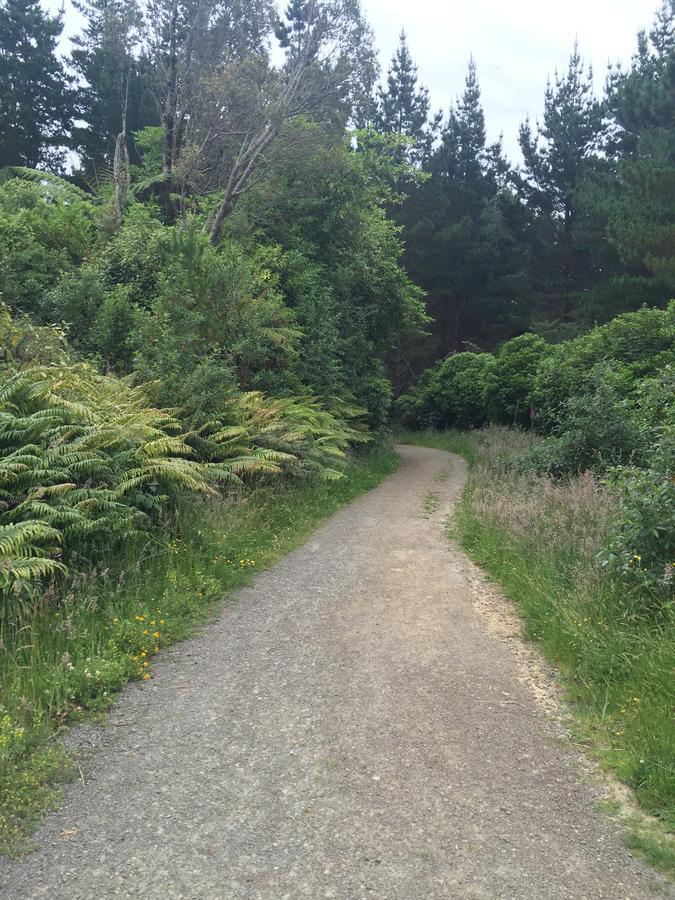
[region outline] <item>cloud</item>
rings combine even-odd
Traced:
[[[517,135],[519,123],[529,114],[533,121],[541,112],[547,78],[564,69],[576,38],[585,61],[593,64],[596,89],[602,91],[608,62],[620,59],[627,63],[635,49],[637,30],[651,25],[657,5],[653,0],[568,0],[563,4],[533,0],[520,0],[507,4],[499,0],[457,0],[453,2],[438,0],[419,0],[413,5],[407,0],[363,0],[364,9],[373,28],[384,72],[396,45],[401,27],[405,28],[412,54],[417,63],[420,79],[430,90],[432,107],[447,110],[451,102],[462,90],[469,57],[472,53],[477,64],[489,136],[493,140],[503,131],[506,151],[515,160],[519,158]]]

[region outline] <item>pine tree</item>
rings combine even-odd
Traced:
[[[451,108],[447,122],[442,131],[440,145],[433,158],[432,169],[444,184],[444,191],[460,214],[476,212],[484,200],[496,193],[497,188],[510,169],[503,155],[501,139],[492,145],[487,145],[485,119],[481,103],[481,94],[475,62],[471,57],[469,65],[463,94]]]
[[[655,23],[649,34],[641,31],[638,35],[638,49],[627,72],[618,67],[610,70],[606,87],[606,112],[611,124],[607,131],[604,147],[608,153],[616,158],[624,157],[636,153],[640,135],[650,128],[673,128],[675,121],[675,92],[673,85],[675,78],[675,0],[664,0],[656,15]]]
[[[412,59],[407,43],[405,32],[402,29],[399,39],[399,45],[392,59],[391,65],[388,71],[386,87],[378,90],[378,108],[376,116],[376,125],[380,131],[407,137],[411,139],[410,160],[417,163],[429,154],[439,122],[438,115],[430,123],[429,116],[430,103],[428,89],[418,85],[417,68]]]
[[[520,126],[519,141],[525,164],[525,172],[530,188],[530,200],[558,220],[565,235],[570,234],[575,212],[574,194],[582,179],[587,167],[587,160],[599,137],[602,121],[601,107],[594,96],[592,70],[586,71],[576,43],[566,73],[561,77],[556,72],[555,85],[548,84],[545,95],[543,121],[534,135],[528,120]]]
[[[580,197],[585,181],[598,164],[594,151],[600,142],[602,123],[602,109],[593,92],[592,71],[585,68],[576,42],[564,75],[556,74],[554,85],[549,82],[545,93],[543,121],[534,134],[528,120],[520,126],[519,141],[524,160],[524,176],[522,192],[533,217],[530,235],[537,314],[547,319],[568,321],[572,312],[575,293],[588,285],[590,274],[599,268],[589,256],[590,246],[588,234],[584,236],[585,243],[579,243],[575,238]]]
[[[4,0],[0,4],[0,167],[11,165],[59,169],[62,164],[73,116],[74,100],[70,79],[56,53],[57,42],[63,28],[61,14],[52,17],[43,11],[38,0]]]
[[[607,147],[615,163],[612,200],[608,224],[608,235],[622,262],[630,271],[655,277],[661,291],[661,299],[665,300],[675,292],[675,0],[665,0],[657,13],[654,25],[648,35],[638,34],[638,50],[628,71],[614,70],[608,79],[606,108],[609,121]]]
[[[488,145],[476,65],[471,59],[463,93],[451,109],[438,146],[425,166],[429,177],[405,206],[407,247],[406,262],[413,279],[426,290],[439,355],[463,349],[467,340],[489,347],[500,338],[511,336],[519,321],[520,312],[516,299],[523,286],[521,249],[517,246],[516,235],[522,223],[522,212],[507,185],[511,171],[503,156],[500,141]]]
[[[73,141],[81,156],[83,168],[88,172],[112,166],[119,133],[132,133],[148,125],[160,123],[153,92],[155,79],[152,66],[142,50],[141,39],[143,27],[141,12],[135,0],[79,0],[76,5],[86,22],[83,33],[73,40],[72,63],[81,80],[79,118],[85,123],[73,129]],[[131,156],[136,163],[138,156]]]

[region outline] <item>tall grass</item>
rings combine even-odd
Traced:
[[[107,558],[93,571],[83,563],[58,593],[35,594],[31,602],[13,605],[0,630],[0,852],[18,854],[29,844],[28,834],[46,806],[58,799],[60,781],[72,766],[54,738],[59,729],[90,711],[106,707],[122,685],[131,679],[151,680],[153,657],[164,647],[186,636],[213,611],[228,592],[243,584],[301,542],[315,526],[348,500],[371,488],[396,467],[396,457],[389,449],[368,450],[353,458],[344,478],[337,480],[280,481],[248,490],[233,489],[226,500],[196,498],[179,506],[163,537],[159,531],[123,545],[120,556]]]
[[[632,788],[643,807],[672,829],[675,819],[675,732],[672,721],[674,692],[675,650],[672,615],[653,616],[649,601],[607,576],[597,558],[610,533],[615,504],[610,487],[588,474],[558,481],[523,470],[513,462],[537,439],[524,432],[493,428],[469,433],[423,432],[400,434],[398,439],[462,453],[471,464],[471,475],[457,512],[457,529],[467,553],[501,583],[505,594],[513,600],[524,619],[527,635],[540,643],[547,656],[561,668],[588,749]]]

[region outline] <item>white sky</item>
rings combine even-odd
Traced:
[[[411,52],[417,64],[420,81],[430,89],[432,110],[442,108],[446,114],[451,101],[462,91],[469,57],[472,52],[477,65],[489,137],[492,141],[503,131],[505,149],[514,161],[518,160],[517,134],[519,124],[528,113],[533,121],[541,112],[547,77],[566,66],[576,36],[583,58],[593,64],[597,91],[602,91],[608,61],[628,62],[635,48],[637,30],[652,23],[659,0],[493,0],[361,0],[374,31],[384,75],[397,44],[401,27],[405,27]],[[66,14],[65,36],[77,31],[80,19],[70,0],[65,0]],[[45,0],[52,10],[60,7],[62,0]]]
[[[411,53],[417,64],[420,81],[429,88],[433,110],[442,108],[446,113],[451,101],[462,91],[469,57],[473,52],[480,82],[489,138],[494,140],[503,131],[505,149],[514,161],[520,156],[517,144],[518,125],[528,113],[532,121],[541,114],[547,77],[566,66],[576,36],[584,59],[593,65],[596,89],[601,92],[608,62],[619,59],[627,63],[635,49],[637,30],[650,27],[659,4],[656,0],[494,0],[362,0],[367,17],[373,27],[384,74],[397,44],[401,26],[405,28]]]

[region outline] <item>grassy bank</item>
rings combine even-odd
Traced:
[[[398,440],[450,450],[468,458],[472,473],[458,510],[456,525],[462,544],[471,557],[501,583],[505,594],[515,603],[524,620],[528,637],[539,642],[548,658],[560,668],[578,720],[579,738],[600,762],[633,788],[639,803],[671,832],[675,823],[674,733],[672,720],[675,656],[672,610],[655,616],[647,599],[629,591],[604,573],[596,558],[610,531],[615,502],[609,488],[587,474],[560,481],[515,469],[512,461],[536,440],[526,433],[493,428],[469,433],[445,432],[416,432],[398,435]],[[674,856],[666,843],[635,838],[636,845],[660,864],[673,866]]]
[[[117,692],[130,679],[151,680],[153,658],[164,647],[188,635],[215,610],[223,597],[295,547],[323,520],[346,502],[375,486],[396,467],[396,456],[389,449],[379,449],[355,456],[344,478],[338,481],[281,482],[243,491],[209,504],[199,500],[183,508],[166,539],[125,547],[123,558],[107,559],[96,571],[82,570],[58,593],[38,596],[0,619],[0,791],[0,853],[19,854],[30,844],[30,832],[46,808],[58,802],[61,783],[74,767],[58,741],[58,731],[82,716],[107,707]]]

